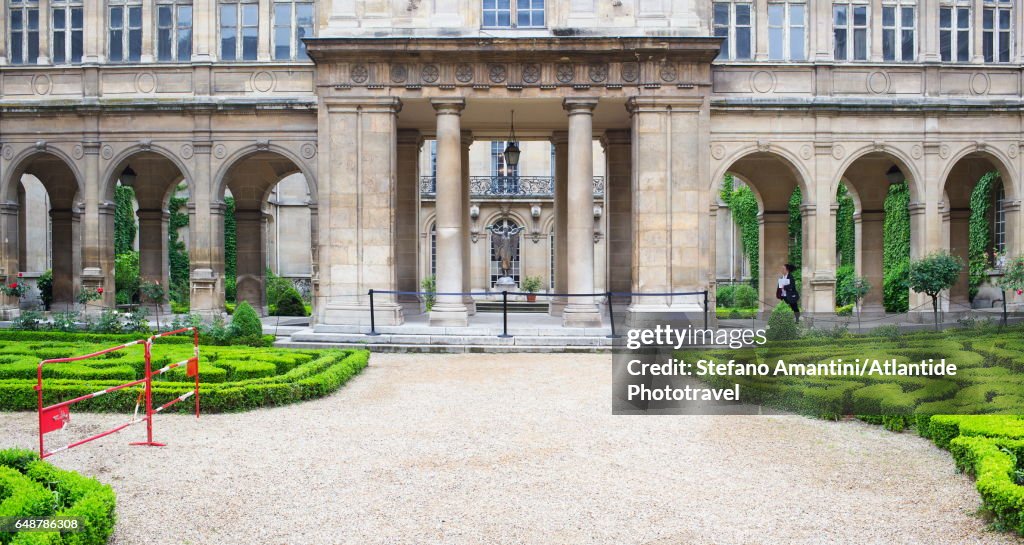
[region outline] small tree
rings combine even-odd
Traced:
[[[861,302],[870,290],[872,286],[868,280],[863,277],[855,276],[841,287],[840,299],[848,301],[852,301],[856,305],[858,324],[858,331],[861,327],[861,313],[862,307]]]
[[[242,301],[236,308],[233,314],[230,329],[232,337],[241,338],[246,340],[257,339],[262,335],[262,324],[257,313],[248,302]]]
[[[1006,260],[1003,270],[1003,276],[1000,281],[1000,285],[1003,291],[1003,323],[1006,324],[1006,295],[1008,291],[1015,293],[1019,296],[1024,294],[1024,255],[1011,260]]]
[[[140,286],[140,291],[154,306],[157,324],[157,331],[160,331],[160,308],[166,301],[166,292],[159,282],[143,282]]]
[[[932,300],[935,329],[939,329],[938,297],[941,292],[952,287],[958,280],[964,265],[961,259],[946,252],[936,252],[912,263],[910,267],[910,277],[909,286],[915,292],[927,294]]]

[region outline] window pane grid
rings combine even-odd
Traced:
[[[83,9],[81,1],[57,0],[51,3],[51,47],[54,64],[81,63],[83,47]]]
[[[944,62],[969,62],[971,51],[971,31],[972,21],[970,4],[963,2],[950,2],[940,7],[939,31],[940,35],[940,59]]]
[[[258,48],[258,31],[259,17],[258,4],[253,2],[226,2],[222,1],[219,8],[220,42],[220,58],[227,61],[242,60],[256,60]]]
[[[985,62],[1009,62],[1012,51],[1012,2],[1005,0],[996,1],[986,0],[983,12],[983,56]]]
[[[837,2],[833,4],[834,54],[835,60],[844,61],[868,61],[869,41],[869,6],[863,3],[847,2]]]
[[[193,9],[191,3],[175,2],[157,4],[157,60],[166,62],[177,61],[187,62],[191,59],[192,41]]]
[[[482,22],[482,28],[545,28],[546,22],[545,8],[547,0],[482,0],[481,6]]]
[[[713,6],[713,23],[714,35],[725,38],[718,58],[729,60],[750,60],[753,56],[753,30],[754,18],[753,5],[749,2],[715,2]]]
[[[10,1],[8,8],[9,25],[8,32],[10,36],[9,40],[9,58],[11,63],[16,65],[27,64],[37,64],[39,55],[39,9],[37,0]]]
[[[275,2],[273,10],[273,55],[275,60],[309,59],[302,39],[313,35],[313,4],[309,2]]]
[[[142,7],[140,3],[131,3],[123,2],[115,5],[111,5],[108,11],[108,60],[112,62],[137,62],[141,60],[142,42]]]
[[[897,61],[910,62],[916,60],[916,14],[915,1],[905,1],[893,2],[883,6],[882,30],[883,59],[887,61]]]
[[[768,5],[769,53],[769,60],[782,60],[799,61],[806,60],[806,5],[802,2],[776,2]]]

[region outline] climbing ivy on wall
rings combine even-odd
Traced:
[[[802,219],[800,207],[802,203],[802,193],[798,186],[793,192],[788,204],[789,217],[788,222],[788,240],[789,244],[787,258],[788,263],[794,265],[796,269],[793,273],[794,280],[798,289],[801,284],[802,278]]]
[[[133,190],[130,186],[117,185],[115,189],[115,209],[114,213],[115,229],[114,237],[115,255],[121,255],[133,250],[135,240],[137,232],[137,226],[134,205],[135,195]]]
[[[225,281],[226,301],[236,301],[236,287],[237,275],[236,271],[237,255],[236,249],[237,245],[236,233],[235,204],[233,197],[224,197],[226,207],[224,217],[224,237],[225,251],[224,255],[225,263]]]
[[[906,312],[909,307],[909,276],[910,238],[909,189],[906,182],[890,186],[884,204],[885,217],[883,227],[883,306],[887,312]]]
[[[985,271],[989,268],[990,264],[988,253],[992,248],[991,217],[992,191],[999,178],[998,172],[990,172],[981,177],[973,189],[970,200],[969,239],[969,295],[972,300],[976,294],[980,285],[985,280]]]
[[[168,227],[168,252],[170,268],[170,300],[180,304],[189,303],[189,279],[190,269],[188,252],[184,242],[179,235],[179,230],[188,226],[189,220],[186,207],[188,199],[180,197],[172,197],[169,202],[168,210],[170,215]],[[179,186],[179,190],[184,188]]]
[[[740,240],[750,265],[751,283],[757,289],[759,278],[759,239],[758,206],[756,197],[751,189],[744,185],[735,189],[734,178],[730,175],[726,175],[720,194],[722,201],[730,207],[733,219],[740,231]]]
[[[836,218],[836,246],[839,266],[853,266],[855,262],[855,226],[854,222],[855,204],[845,185],[840,184],[837,193],[838,208]]]

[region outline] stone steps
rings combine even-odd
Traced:
[[[508,313],[536,313],[547,314],[549,309],[548,302],[534,302],[510,301],[508,304]],[[476,301],[476,311],[482,313],[499,313],[503,312],[503,305],[501,301]]]
[[[549,330],[539,335],[537,328],[520,331],[510,330],[511,337],[499,337],[500,330],[484,328],[466,328],[455,332],[441,328],[418,328],[425,330],[437,330],[417,332],[410,331],[388,332],[373,336],[360,332],[326,332],[319,329],[294,332],[290,337],[280,337],[274,346],[299,348],[360,347],[383,351],[431,352],[603,352],[612,350],[612,341],[604,330],[582,330],[576,334]]]

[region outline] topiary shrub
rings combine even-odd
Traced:
[[[716,305],[719,307],[734,307],[734,299],[735,285],[719,285],[716,289]]]
[[[275,312],[271,315],[280,316],[306,316],[306,310],[304,305],[298,292],[293,288],[280,298],[275,308]]]
[[[840,307],[852,304],[854,302],[850,296],[849,290],[855,276],[855,270],[853,265],[842,265],[836,269],[836,273],[835,302],[837,307]]]
[[[768,322],[768,326],[765,337],[770,341],[776,341],[793,340],[799,338],[799,333],[794,314],[791,308],[785,303],[780,303],[775,307],[770,316]]]
[[[747,284],[740,284],[735,287],[733,295],[733,302],[735,307],[742,308],[753,308],[758,306],[758,293],[756,289]]]
[[[230,329],[232,337],[258,337],[262,335],[262,324],[258,315],[248,302],[244,301],[238,304],[233,314]]]
[[[40,293],[40,298],[43,304],[45,310],[49,310],[53,302],[53,274],[51,269],[47,269],[37,280],[37,287]]]

